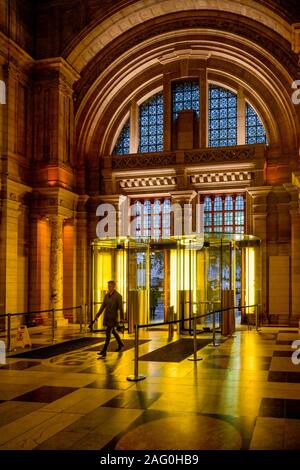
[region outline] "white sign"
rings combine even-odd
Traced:
[[[4,81],[2,80],[0,80],[0,104],[1,104],[5,105],[6,103],[6,86]]]
[[[6,346],[4,341],[0,341],[0,365],[5,365],[6,363]]]

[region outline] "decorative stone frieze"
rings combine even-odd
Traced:
[[[122,156],[112,156],[112,166],[113,170],[118,169],[141,168],[146,167],[155,167],[175,165],[176,161],[176,156],[173,152],[172,154],[142,154]]]

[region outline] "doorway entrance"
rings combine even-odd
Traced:
[[[90,297],[90,304],[92,319],[96,315],[107,288],[107,282],[112,279],[116,281],[118,290],[123,297],[124,309],[130,331],[132,331],[135,323],[144,324],[161,322],[167,319],[167,313],[170,308],[181,321],[181,329],[191,330],[191,320],[185,320],[195,314],[200,315],[219,310],[230,303],[230,307],[235,307],[236,323],[248,323],[250,316],[255,314],[255,307],[245,308],[245,306],[259,304],[261,295],[261,274],[260,241],[257,237],[239,234],[215,234],[209,233],[202,239],[196,236],[190,237],[172,237],[157,241],[126,238],[122,239],[98,239],[93,242],[91,248]],[[207,317],[198,322],[204,326],[209,326],[213,318]],[[98,327],[102,326],[100,317]]]

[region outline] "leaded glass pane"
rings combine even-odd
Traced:
[[[152,97],[140,106],[140,117],[139,121],[140,139],[139,152],[143,153],[150,152],[158,152],[163,150],[163,96],[161,92]]]
[[[244,233],[245,215],[245,201],[243,195],[225,195],[221,196],[204,196],[204,228],[205,232],[214,232],[237,233]]]
[[[224,208],[226,211],[229,210],[233,210],[233,200],[232,196],[227,196],[225,199],[225,204]]]
[[[211,198],[209,197],[205,197],[204,204],[204,210],[207,211],[212,210],[212,205]]]
[[[237,96],[233,93],[221,87],[214,85],[209,85],[209,147],[216,147],[237,145]]]
[[[244,208],[244,197],[242,196],[237,196],[236,198],[235,209],[238,210],[243,210]]]
[[[117,142],[113,151],[113,154],[129,154],[130,152],[130,126],[129,121],[127,121],[122,130],[118,138]]]
[[[217,211],[222,211],[222,198],[218,196],[218,197],[215,198],[214,206],[214,210]]]
[[[261,120],[255,111],[252,106],[247,103],[246,106],[246,144],[267,143],[267,139],[265,130],[263,124]]]
[[[138,216],[136,219],[135,236],[142,237],[152,237],[157,239],[163,236],[169,237],[171,235],[170,224],[171,201],[168,199],[159,199],[151,200],[147,199],[143,201],[135,201],[134,206],[133,214]]]
[[[173,122],[177,119],[179,111],[184,110],[195,110],[199,117],[199,81],[195,80],[190,80],[182,82],[177,82],[173,83],[172,88],[172,110]]]

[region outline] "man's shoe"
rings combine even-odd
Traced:
[[[122,344],[119,344],[117,350],[116,348],[116,352],[120,352],[124,347],[125,346],[124,343],[120,343]]]
[[[102,351],[100,352],[96,353],[101,357],[106,357],[106,351]]]

